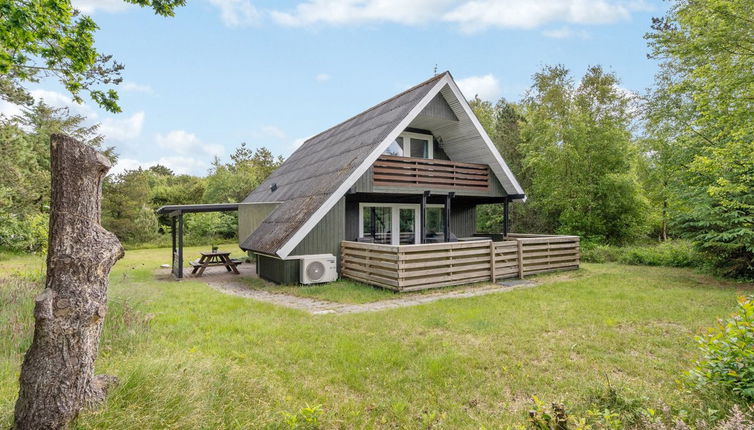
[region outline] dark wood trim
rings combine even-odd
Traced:
[[[370,207],[370,226],[371,224],[370,233],[373,241],[377,240],[376,239],[376,212],[375,207]],[[359,232],[360,236],[361,232]]]
[[[503,220],[503,235],[506,236],[508,235],[509,227],[509,205],[510,199],[506,198],[503,204],[504,213]]]
[[[420,209],[420,242],[425,244],[426,240],[426,214],[427,200],[430,195],[430,191],[424,191],[421,196]]]
[[[172,244],[171,263],[171,273],[177,278],[178,276],[176,260],[177,262],[177,244],[176,217],[171,216],[171,240]]]
[[[443,230],[444,228],[444,241],[449,243],[450,239],[450,228],[451,206],[451,200],[453,197],[454,193],[448,193],[446,196],[444,210],[445,210],[444,223]]]
[[[237,211],[238,209],[239,203],[223,203],[221,204],[193,204],[185,205],[168,205],[158,208],[156,212],[159,214],[168,214],[171,216],[176,216],[181,213],[191,213],[214,212],[220,212]]]
[[[183,229],[184,225],[183,214],[178,215],[178,257],[177,278],[183,278]]]
[[[406,132],[412,133],[429,135],[433,137],[434,139],[434,137],[431,131],[423,129],[409,127],[404,130]]]

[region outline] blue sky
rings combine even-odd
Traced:
[[[214,155],[224,158],[243,141],[252,147],[265,146],[286,157],[305,139],[431,76],[436,63],[439,71],[450,70],[467,97],[519,99],[530,83],[531,75],[547,64],[565,64],[578,78],[589,65],[599,64],[617,73],[625,89],[641,93],[651,85],[657,64],[646,58],[647,48],[643,38],[652,17],[662,15],[668,4],[660,1],[586,0],[310,0],[298,1],[226,0],[192,0],[172,18],[162,18],[118,0],[74,0],[73,4],[94,17],[102,29],[96,35],[97,47],[126,65],[120,90],[123,113],[110,115],[90,104],[71,108],[101,124],[108,143],[116,147],[121,159],[115,171],[161,163],[179,172],[204,175]],[[34,95],[56,105],[70,105],[70,99],[53,81],[34,85]],[[13,108],[2,104],[0,112],[11,113]]]

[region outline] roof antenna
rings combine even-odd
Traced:
[[[434,66],[433,75],[434,76],[438,75],[437,74],[437,62]]]

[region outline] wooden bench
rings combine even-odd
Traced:
[[[237,259],[230,259],[230,252],[202,252],[200,259],[189,263],[193,268],[192,273],[199,277],[203,275],[204,271],[207,267],[215,267],[224,266],[228,272],[232,272],[236,274],[240,274],[236,266],[242,263]]]

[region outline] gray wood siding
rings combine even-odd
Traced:
[[[299,244],[294,249],[290,255],[330,254],[339,256],[340,250],[340,242],[345,239],[345,196],[338,201],[338,202]]]
[[[353,241],[357,239],[359,234],[358,215],[359,207],[359,203],[355,201],[346,202],[345,213],[345,240]]]
[[[494,174],[490,174],[490,186],[488,190],[484,191],[461,189],[430,187],[431,188],[424,187],[396,186],[397,187],[374,186],[373,181],[373,168],[370,167],[355,184],[353,188],[355,192],[372,193],[411,194],[420,194],[426,190],[430,191],[435,194],[446,194],[451,191],[458,196],[497,197],[505,197],[507,194]]]
[[[458,237],[468,237],[473,236],[476,232],[476,206],[471,204],[451,203],[451,210],[450,225],[451,231]]]
[[[262,222],[274,208],[278,206],[278,203],[245,203],[239,204],[238,215],[238,236],[239,244],[243,243]]]
[[[266,280],[281,284],[291,285],[292,284],[298,284],[300,279],[299,276],[300,260],[296,259],[288,260],[283,260],[276,258],[263,255],[256,255],[257,270],[260,277]]]
[[[459,121],[453,110],[445,99],[441,94],[437,94],[422,111],[419,115],[420,116],[445,119],[452,121]]]

